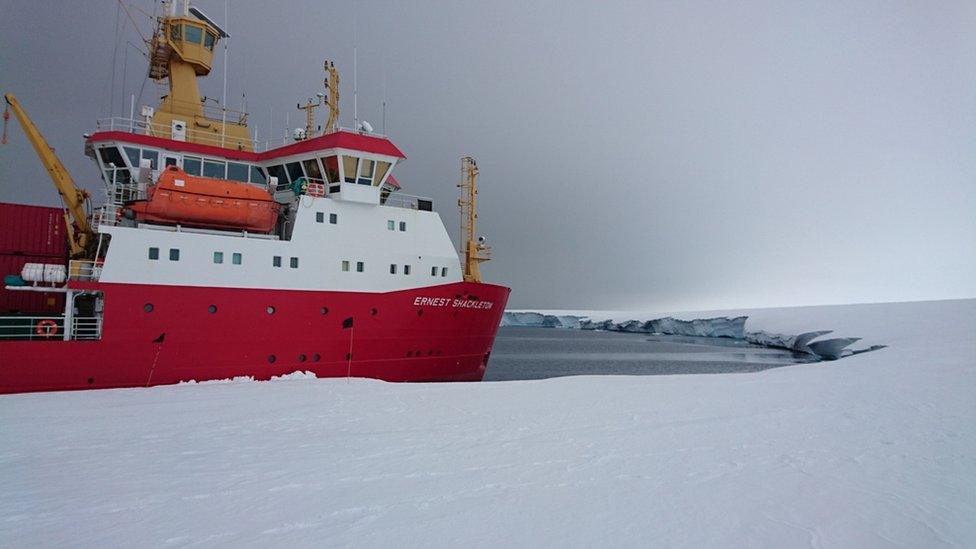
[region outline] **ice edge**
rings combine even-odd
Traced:
[[[500,326],[560,328],[569,329],[614,331],[632,333],[728,338],[742,340],[761,346],[788,350],[809,355],[820,360],[832,360],[880,349],[886,345],[876,345],[863,349],[854,350],[847,348],[861,338],[841,337],[817,340],[822,336],[832,333],[831,330],[812,331],[794,335],[771,333],[763,331],[749,332],[744,329],[748,316],[725,317],[685,320],[669,317],[646,320],[630,320],[614,323],[612,319],[595,320],[585,316],[565,315],[549,315],[536,312],[505,311]]]

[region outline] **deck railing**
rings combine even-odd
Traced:
[[[65,321],[63,316],[6,316],[0,318],[0,340],[27,340],[50,341],[64,340]],[[69,335],[69,340],[96,340],[101,338],[102,332],[102,317],[75,317],[72,321],[72,329]]]
[[[96,120],[96,130],[101,131],[116,131],[148,135],[170,139],[172,134],[172,128],[168,125],[150,122],[143,118],[110,117]],[[188,141],[221,147],[225,147],[229,143],[226,136],[219,133],[201,131],[187,127],[186,132]],[[254,152],[263,152],[278,148],[298,142],[291,136],[282,136],[263,140],[253,139],[248,140]],[[349,128],[340,128],[336,131],[342,131],[360,134],[380,138],[389,138],[383,134],[357,131]],[[233,111],[228,111],[227,124],[236,123],[229,114]],[[219,114],[216,118],[208,117],[211,121],[219,124],[221,120]],[[321,135],[317,133],[313,137]]]

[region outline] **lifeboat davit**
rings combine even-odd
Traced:
[[[169,166],[160,175],[156,183],[147,189],[147,199],[130,203],[127,207],[134,215],[136,220],[169,224],[177,224],[202,228],[231,229],[268,233],[274,230],[280,207],[266,189],[240,182],[189,175],[177,166]]]

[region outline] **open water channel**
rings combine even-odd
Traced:
[[[538,379],[576,375],[654,375],[752,372],[815,361],[806,355],[752,345],[744,341],[722,338],[684,337],[546,328],[502,327],[498,333],[484,381]]]

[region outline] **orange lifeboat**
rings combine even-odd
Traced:
[[[266,233],[274,230],[280,207],[267,190],[249,184],[226,180],[194,176],[188,174],[176,166],[169,166],[160,175],[156,183],[147,189],[147,199],[134,202],[128,205],[136,220],[207,228],[243,230]]]

